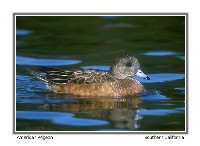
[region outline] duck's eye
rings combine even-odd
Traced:
[[[125,65],[127,66],[125,67],[131,67],[132,65],[132,63],[131,62],[127,62]]]

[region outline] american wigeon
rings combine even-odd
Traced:
[[[109,71],[105,71],[96,69],[85,69],[71,70],[73,71],[67,70],[61,70],[43,67],[38,68],[43,71],[43,73],[39,73],[35,71],[28,69],[35,77],[45,82],[47,88],[51,91],[59,93],[63,93],[76,95],[81,96],[113,96],[117,97],[124,96],[133,96],[142,94],[144,92],[144,88],[142,84],[138,81],[132,78],[134,76],[138,76],[148,80],[151,79],[140,70],[140,66],[138,61],[135,57],[130,55],[126,55],[115,60]]]

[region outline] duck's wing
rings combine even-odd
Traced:
[[[38,66],[40,67],[26,67],[26,68],[32,75],[41,80],[47,83],[52,84],[59,84],[66,83],[70,81],[70,76],[63,72],[62,70],[53,68],[45,67],[44,67]]]
[[[39,67],[36,69],[42,72],[40,73],[27,68],[35,77],[46,82],[46,83],[61,84],[65,84],[69,82],[72,82],[80,84],[97,83],[103,83],[112,82],[115,80],[108,72],[100,70],[94,69],[82,69],[70,71],[68,70],[62,70],[50,68],[44,67]]]
[[[82,83],[86,83],[84,84],[91,83],[105,83],[112,82],[116,79],[112,77],[108,72],[100,70],[94,69],[85,69],[83,70],[76,70],[72,75],[72,80],[73,82],[81,84]]]

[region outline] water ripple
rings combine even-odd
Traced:
[[[152,83],[161,82],[172,81],[182,79],[186,78],[185,77],[185,75],[183,74],[174,74],[168,73],[170,74],[148,74],[148,75],[150,78],[150,80],[146,80],[142,79],[141,78],[136,76],[134,77],[135,79],[141,81],[139,82],[148,83]]]
[[[24,119],[41,120],[49,120],[56,124],[66,125],[77,126],[92,126],[105,125],[109,124],[109,122],[102,120],[88,119],[84,119],[73,117],[76,115],[71,113],[55,112],[43,112],[25,111],[17,111],[16,114],[17,119]]]
[[[20,56],[16,56],[16,64],[21,65],[26,65],[41,66],[55,66],[70,65],[78,64],[82,61],[79,60],[65,59],[47,59],[33,58]]]
[[[148,51],[150,52],[145,52],[144,55],[149,56],[164,56],[175,55],[178,53],[171,51]]]
[[[32,33],[32,31],[31,30],[21,29],[17,29],[16,31],[16,35],[22,35],[20,36],[24,35],[27,35]]]

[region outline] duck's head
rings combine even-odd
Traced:
[[[140,68],[140,65],[138,61],[134,56],[130,55],[126,55],[116,59],[115,61],[114,59],[113,65],[111,67],[110,72],[113,76],[117,78],[124,79],[128,77],[137,76],[138,76],[145,79],[150,80],[150,78],[146,75],[144,74]]]

